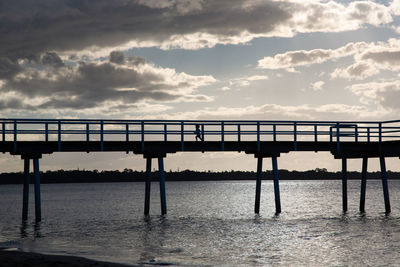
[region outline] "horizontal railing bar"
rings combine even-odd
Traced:
[[[105,123],[139,123],[143,121],[149,123],[179,123],[183,122],[192,123],[219,123],[223,122],[227,124],[234,123],[248,124],[247,123],[253,124],[259,123],[282,124],[292,124],[296,122],[299,125],[305,124],[303,125],[317,124],[321,125],[326,124],[331,124],[333,125],[338,123],[341,124],[377,124],[380,122],[374,121],[292,121],[284,120],[280,121],[262,120],[129,120],[107,119],[16,119],[12,118],[10,119],[0,118],[0,122],[5,121],[11,122],[15,121],[24,122],[52,122],[57,123],[58,121],[65,122],[76,122],[89,123],[87,122],[99,123],[102,121]],[[379,123],[391,123],[400,122],[400,121],[384,121]]]

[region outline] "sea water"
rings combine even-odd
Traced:
[[[22,185],[0,185],[0,247],[18,247],[25,251],[78,256],[101,260],[139,265],[216,266],[268,266],[272,265],[311,266],[372,266],[383,265],[400,266],[400,181],[389,180],[392,214],[385,215],[381,182],[377,180],[368,180],[366,198],[366,214],[358,213],[360,181],[348,181],[349,212],[342,214],[341,191],[341,180],[335,181],[280,181],[282,213],[275,216],[273,181],[262,181],[260,215],[254,215],[255,181],[187,182],[166,182],[168,215],[161,216],[158,183],[152,183],[151,207],[150,216],[144,216],[144,183],[46,184],[42,184],[42,222],[34,223],[33,186],[31,192],[28,222],[21,224],[22,194]]]

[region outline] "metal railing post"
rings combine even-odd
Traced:
[[[237,126],[238,141],[239,143],[241,140],[241,128],[239,123]]]
[[[336,126],[337,130],[336,132],[337,146],[337,152],[340,152],[340,124],[337,122]]]
[[[181,121],[181,151],[184,151],[184,123],[185,122]]]
[[[6,141],[6,123],[4,122],[2,122],[2,141]]]
[[[62,121],[58,120],[58,151],[61,151],[61,122]]]
[[[13,149],[15,153],[17,149],[17,124],[16,120],[14,120],[13,125],[14,125],[13,128],[13,132],[14,140]]]
[[[276,142],[277,140],[276,124],[273,124],[273,141]]]
[[[90,140],[90,126],[88,122],[86,125],[86,141],[89,142]]]
[[[49,139],[48,138],[48,124],[46,121],[45,126],[45,140],[47,143]]]
[[[314,128],[314,141],[317,142],[318,142],[318,135],[317,126],[315,123]]]
[[[261,122],[257,121],[257,150],[259,153],[260,149],[260,123]]]
[[[294,151],[297,151],[297,122],[294,122]]]
[[[224,150],[224,121],[221,121],[221,136],[222,148],[221,148],[223,152]]]
[[[382,148],[382,124],[383,123],[379,122],[379,152],[381,152]]]
[[[367,130],[367,142],[370,142],[370,127],[368,127]]]
[[[356,125],[355,128],[355,142],[358,142],[358,125]]]
[[[145,133],[144,128],[144,121],[141,121],[141,149],[143,153],[144,151],[144,136],[145,138],[144,133]]]
[[[126,123],[126,142],[129,142],[129,125],[130,124]]]
[[[104,122],[102,119],[100,122],[100,137],[101,147],[101,151],[104,151]]]
[[[165,122],[164,127],[164,141],[167,142],[167,125]]]

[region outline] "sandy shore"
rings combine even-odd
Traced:
[[[0,266],[5,267],[23,267],[27,266],[44,267],[61,267],[65,266],[80,267],[86,266],[101,267],[121,267],[134,266],[132,265],[128,265],[91,260],[84,258],[71,256],[49,255],[45,255],[36,253],[16,251],[9,251],[0,249]]]

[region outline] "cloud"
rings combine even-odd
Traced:
[[[358,79],[358,80],[367,78],[368,77],[372,76],[379,73],[379,69],[372,65],[365,62],[358,62],[351,65],[344,69],[337,68],[332,72],[331,77],[333,79],[337,78],[354,79]]]
[[[400,101],[399,103],[400,95],[400,82],[396,80],[397,81],[385,82],[372,82],[366,83],[354,84],[348,87],[350,91],[360,97],[360,101],[364,104],[368,105],[373,103],[377,104],[386,109],[396,110],[397,113],[400,108]]]
[[[264,80],[268,80],[269,78],[268,76],[262,75],[252,75],[254,76],[250,76],[238,78],[232,79],[229,81],[229,85],[231,86],[238,87],[246,87],[250,86],[251,82]]]
[[[352,64],[345,68],[336,68],[331,75],[331,78],[341,78],[361,80],[379,73],[384,70],[395,72],[400,71],[400,41],[397,39],[390,39],[386,42],[369,43],[363,47],[365,48],[355,51]]]
[[[185,14],[190,13],[194,11],[202,10],[202,5],[203,7],[204,1],[202,0],[171,0],[167,1],[157,0],[139,0],[138,3],[145,6],[152,8],[160,9],[171,8],[175,9],[179,14]]]
[[[122,52],[111,52],[109,61],[85,62],[79,62],[75,64],[66,64],[54,53],[45,53],[41,58],[41,66],[34,65],[26,68],[10,78],[3,80],[0,91],[6,100],[6,93],[21,96],[29,101],[33,98],[39,98],[43,100],[31,106],[38,108],[77,109],[95,108],[109,102],[123,102],[118,107],[134,107],[125,104],[134,104],[146,100],[168,102],[190,102],[213,101],[211,97],[195,93],[197,88],[209,85],[217,81],[211,76],[195,76],[184,73],[177,73],[174,69],[162,68],[146,62],[143,58],[133,57],[125,58]],[[25,105],[16,105],[15,108],[23,108]],[[2,108],[11,108],[3,103]]]
[[[110,47],[114,49],[129,42],[136,46],[160,46],[181,45],[178,43],[174,44],[174,40],[192,36],[191,42],[202,43],[201,33],[208,37],[213,36],[217,39],[217,43],[244,35],[257,35],[271,32],[277,24],[284,23],[291,15],[277,3],[271,2],[265,2],[251,10],[243,8],[243,2],[239,0],[211,1],[157,1],[136,1],[114,0],[61,1],[43,0],[39,4],[33,0],[21,0],[3,4],[0,13],[2,31],[0,31],[0,46],[1,56],[7,55],[11,59],[31,57],[46,51],[55,51],[59,53],[66,51],[92,50]],[[25,29],[29,24],[29,30]]]
[[[311,88],[315,91],[321,91],[323,86],[324,86],[325,82],[323,81],[316,81],[318,82],[311,83]]]
[[[109,58],[110,62],[118,64],[121,64],[125,62],[125,57],[123,52],[119,51],[112,51],[110,54]]]
[[[384,25],[391,22],[394,4],[390,7],[370,1],[359,1],[343,4],[332,1],[322,3],[314,1],[283,1],[197,0],[146,1],[142,0],[135,1],[117,0],[112,1],[102,0],[73,1],[65,0],[58,1],[48,0],[36,1],[32,0],[23,0],[19,1],[8,1],[2,4],[0,12],[0,41],[0,57],[6,56],[13,61],[19,58],[31,58],[48,51],[77,53],[84,50],[89,53],[97,50],[106,49],[103,55],[107,55],[112,50],[122,50],[134,47],[157,46],[167,49],[175,47],[190,49],[195,49],[214,46],[218,44],[235,44],[248,42],[257,37],[269,37],[273,36],[290,37],[298,33],[319,32],[333,32],[355,30],[369,24],[377,26]]]
[[[52,52],[46,52],[46,53],[42,55],[41,62],[43,65],[47,65],[58,68],[58,67],[62,67],[64,66],[64,62],[62,60],[57,54],[58,53]]]
[[[385,42],[368,43],[364,42],[350,43],[336,49],[324,49],[302,50],[290,51],[261,59],[258,62],[258,68],[276,70],[283,69],[292,72],[299,72],[296,68],[305,67],[330,61],[334,61],[344,57],[353,56],[353,60],[352,64],[344,68],[336,68],[330,75],[332,79],[340,78],[360,80],[378,74],[382,70],[387,70],[395,72],[400,71],[400,40],[392,38]]]
[[[309,66],[315,64],[320,64],[330,60],[334,60],[340,58],[352,55],[363,49],[369,45],[364,42],[359,42],[357,43],[348,43],[347,45],[340,47],[336,49],[321,49],[305,50],[289,51],[285,53],[279,54],[272,57],[265,57],[258,61],[258,68],[267,69],[285,69],[291,71],[296,67],[303,66]]]
[[[400,69],[399,65],[400,61],[400,47],[394,50],[381,48],[381,51],[371,51],[363,53],[360,57],[361,60],[370,61],[371,61],[378,64],[383,68],[393,69],[396,70]]]
[[[22,70],[22,67],[15,61],[13,61],[8,58],[4,57],[0,57],[0,79],[8,79],[13,77]]]
[[[400,15],[400,0],[393,0],[390,6],[391,12],[396,15]]]

